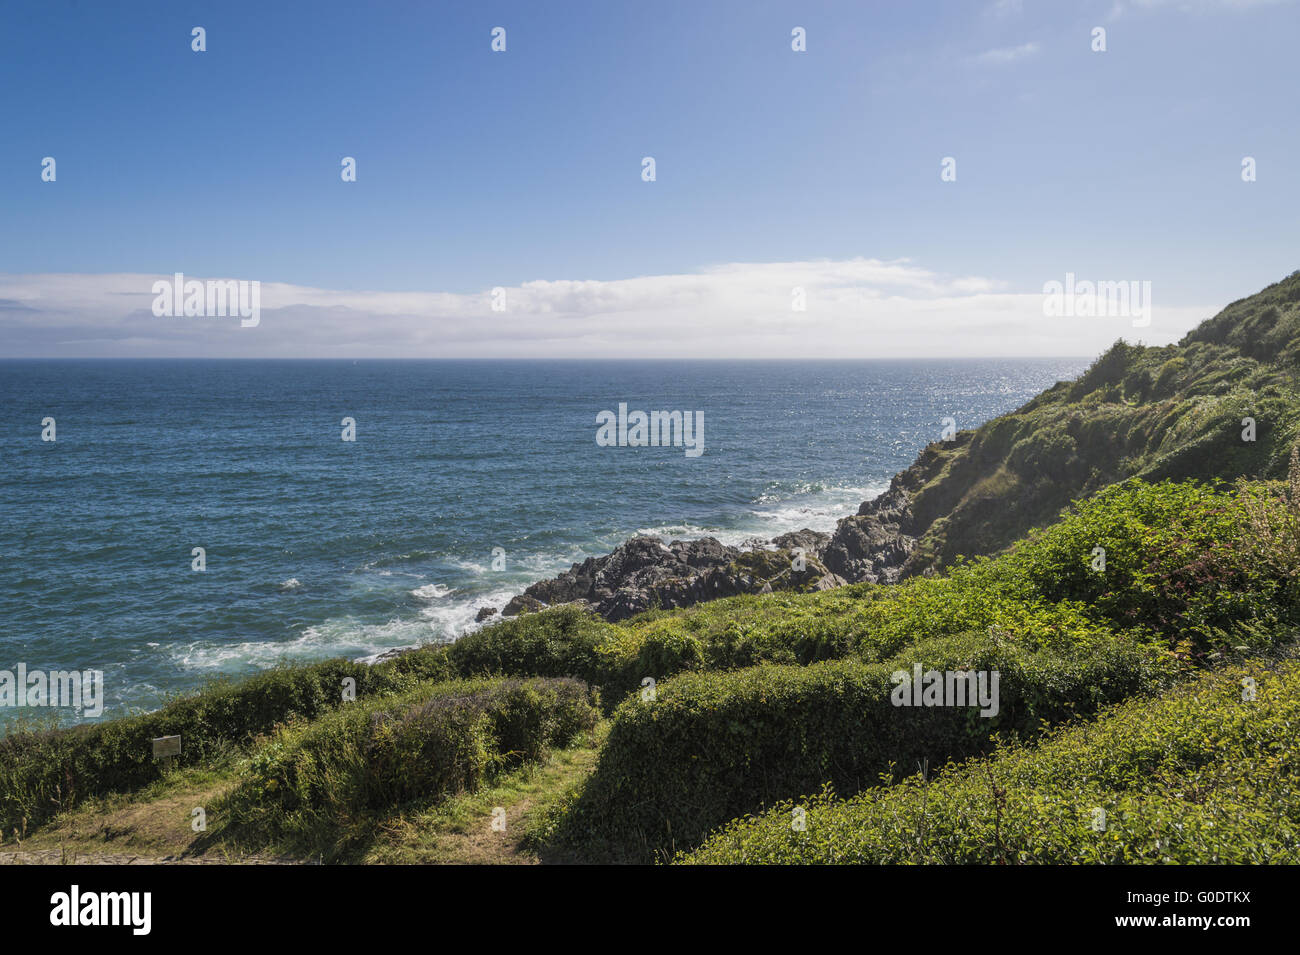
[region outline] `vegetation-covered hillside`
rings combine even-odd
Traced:
[[[611,622],[576,602],[504,620],[445,646],[428,646],[372,666],[339,660],[281,669],[179,698],[158,712],[70,729],[29,728],[0,738],[0,824],[9,843],[50,847],[116,845],[135,829],[93,819],[171,819],[173,852],[211,857],[273,854],[322,861],[443,860],[448,832],[463,834],[477,852],[508,839],[512,858],[599,861],[770,862],[1300,862],[1300,818],[1295,723],[1300,697],[1295,658],[1300,628],[1300,451],[1296,450],[1300,274],[1228,309],[1169,350],[1114,346],[1087,373],[949,445],[932,445],[896,484],[895,513],[926,524],[909,566],[940,569],[896,583],[860,583],[817,592],[745,594]],[[898,675],[929,671],[998,682],[992,698],[900,706]],[[149,757],[150,739],[180,733],[183,755],[169,770]],[[191,808],[201,798],[209,828],[189,832]],[[1254,418],[1256,441],[1242,441],[1242,418]]]
[[[949,440],[928,445],[913,466],[896,477],[893,488],[907,505],[890,500],[887,525],[905,544],[880,539],[878,509],[864,504],[862,515],[843,522],[839,535],[856,557],[892,552],[904,576],[950,564],[958,557],[993,553],[1053,519],[1069,503],[1131,476],[1149,480],[1281,478],[1300,431],[1300,271],[1286,279],[1231,305],[1170,347],[1144,347],[1118,342],[1075,381],[1058,383],[1017,410]],[[877,539],[853,546],[861,524]],[[1247,417],[1254,420],[1253,440],[1243,440]],[[849,560],[829,562],[840,573]]]

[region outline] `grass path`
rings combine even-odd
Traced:
[[[15,840],[12,834],[0,847],[0,864],[98,864],[221,863],[274,861],[220,850],[197,854],[192,845],[201,834],[192,828],[195,808],[207,812],[233,783],[233,769],[226,767],[218,770],[196,769],[179,772],[139,792],[92,800],[67,813],[60,814],[46,826],[25,838]]]
[[[368,863],[409,864],[535,864],[541,860],[522,845],[532,815],[560,798],[594,769],[603,731],[594,736],[566,750],[553,752],[543,763],[521,768],[497,781],[495,786],[455,798],[442,805],[416,813],[396,815],[382,830],[362,860]]]
[[[0,864],[300,864],[314,861],[249,854],[224,844],[197,846],[201,833],[191,828],[196,807],[210,813],[221,795],[236,783],[234,766],[178,772],[140,792],[93,801],[57,817],[37,832],[16,841],[12,833],[0,845]],[[395,814],[378,824],[374,838],[356,862],[372,864],[537,864],[540,860],[521,845],[532,814],[565,794],[593,769],[604,729],[568,749],[553,752],[539,764],[520,768],[498,779],[493,787],[457,796],[438,806]]]

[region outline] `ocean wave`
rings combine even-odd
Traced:
[[[704,525],[678,523],[680,524],[667,524],[638,528],[635,532],[635,536],[658,537],[665,541],[678,540],[691,540],[706,537],[712,537],[727,545],[729,538],[736,538],[738,542],[758,536],[751,531],[743,531],[732,528],[715,527]]]
[[[830,487],[812,500],[792,500],[780,502],[779,506],[753,509],[752,513],[761,521],[775,530],[772,536],[806,527],[815,531],[832,532],[841,518],[854,514],[863,501],[872,499],[887,490],[888,485],[857,487]]]
[[[888,485],[847,486],[814,484],[798,484],[796,488],[817,488],[816,492],[801,492],[796,489],[785,493],[765,492],[752,503],[758,505],[730,524],[667,523],[638,529],[636,535],[658,537],[665,540],[686,540],[709,536],[728,546],[741,546],[756,539],[767,539],[805,528],[825,533],[831,533],[840,519],[855,513],[862,502],[873,498],[887,489]]]
[[[437,583],[429,583],[414,589],[410,591],[411,595],[421,600],[428,601],[439,600],[447,596],[452,592],[452,588],[446,585]]]
[[[562,571],[592,555],[592,549],[569,544],[561,550],[537,551],[513,551],[507,548],[504,556],[505,570],[494,570],[491,565],[491,558],[481,561],[464,558],[445,557],[441,560],[444,565],[477,577],[499,577],[503,579],[522,580],[527,584]]]
[[[168,651],[180,667],[194,671],[235,672],[272,667],[284,661],[303,661],[342,656],[369,663],[385,652],[439,642],[449,642],[476,630],[491,620],[500,620],[499,611],[523,586],[512,586],[458,599],[446,599],[453,590],[442,584],[428,584],[411,593],[422,592],[430,604],[419,609],[415,617],[395,617],[383,623],[370,623],[351,617],[341,617],[307,627],[295,638],[279,641],[198,641],[170,647]],[[499,612],[484,622],[477,621],[479,612],[488,606]]]
[[[380,624],[365,623],[352,618],[340,618],[305,628],[296,638],[279,641],[196,641],[171,647],[169,652],[180,667],[190,670],[235,673],[251,669],[266,669],[285,661],[316,660],[342,656],[354,658],[400,647],[417,645],[438,639],[435,628],[425,619],[395,618]]]
[[[770,483],[765,491],[755,498],[754,503],[763,504],[778,502],[794,497],[825,493],[840,493],[861,492],[867,489],[856,487],[848,487],[824,483],[817,481],[776,481]]]

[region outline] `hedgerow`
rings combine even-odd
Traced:
[[[162,777],[162,765],[152,757],[152,738],[180,734],[183,747],[175,765],[188,766],[209,762],[246,745],[254,736],[268,732],[277,724],[293,718],[311,719],[343,704],[346,680],[354,681],[357,699],[406,691],[424,681],[446,679],[453,675],[442,648],[430,647],[374,666],[342,660],[278,667],[237,682],[217,681],[196,692],[177,697],[156,712],[68,728],[49,728],[17,732],[0,737],[0,820],[6,835],[34,828],[61,810],[72,808],[89,797],[135,790]]]
[[[933,779],[916,772],[903,781],[841,801],[827,791],[809,799],[783,802],[762,814],[733,821],[677,862],[700,864],[740,863],[955,864],[1021,863],[1080,864],[1184,863],[1245,864],[1300,862],[1300,765],[1295,734],[1300,722],[1300,663],[1290,660],[1279,665],[1258,661],[1210,672],[1156,700],[1130,701],[1114,708],[1092,723],[1070,727],[1035,748],[1011,741],[986,758],[946,767]]]
[[[593,728],[599,715],[586,685],[574,679],[459,681],[428,686],[395,698],[374,700],[338,710],[311,722],[295,722],[282,727],[258,746],[240,775],[238,786],[216,807],[224,834],[245,843],[272,844],[328,857],[343,850],[350,832],[365,828],[365,822],[412,801],[437,802],[459,792],[474,790],[506,768],[539,760],[549,747],[566,747],[579,733]]]
[[[696,844],[710,829],[771,802],[819,790],[826,782],[843,792],[856,792],[923,760],[935,764],[985,751],[994,733],[1035,735],[1044,725],[1091,713],[1106,703],[1167,685],[1179,669],[1170,655],[1126,635],[1100,637],[1067,649],[1033,648],[987,633],[929,640],[881,664],[835,661],[802,667],[764,665],[732,673],[685,673],[658,686],[653,699],[634,697],[619,706],[595,772],[562,818],[545,821],[556,845],[581,846],[594,855],[622,859],[646,859]],[[998,712],[986,718],[974,706],[896,707],[891,700],[895,670],[910,672],[916,662],[925,669],[999,672]]]
[[[604,681],[605,667],[596,648],[618,630],[593,613],[571,606],[562,606],[536,613],[528,613],[502,621],[467,635],[448,647],[448,661],[458,675],[464,677],[487,675],[525,676],[570,676],[598,684]]]

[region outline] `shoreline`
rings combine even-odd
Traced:
[[[587,609],[613,624],[650,610],[676,610],[727,597],[785,592],[810,593],[859,583],[894,584],[923,569],[909,569],[908,562],[916,552],[920,530],[912,514],[908,486],[922,476],[928,446],[919,453],[913,465],[893,477],[887,489],[860,504],[857,512],[838,519],[831,533],[804,528],[768,538],[752,537],[735,546],[724,545],[711,535],[684,540],[645,535],[632,536],[606,554],[572,564],[569,570],[526,586],[501,608],[483,607],[474,626],[453,638],[430,643],[450,644],[488,624],[566,605]],[[375,664],[431,644],[416,644],[358,658],[354,662]]]

